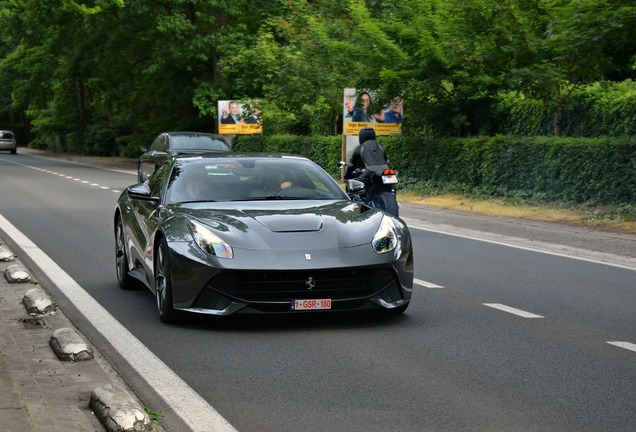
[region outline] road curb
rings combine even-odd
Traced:
[[[15,255],[5,246],[3,246],[0,242],[0,261],[2,262],[6,262],[15,261]]]
[[[8,267],[5,271],[5,277],[9,283],[27,283],[31,281],[31,277],[25,267],[20,264],[13,264]]]
[[[148,415],[140,405],[136,403],[127,391],[120,386],[112,384],[109,384],[95,389],[91,395],[90,406],[102,422],[108,431],[119,432],[153,431],[153,424]]]
[[[55,311],[55,307],[50,299],[49,295],[41,288],[32,288],[27,292],[23,298],[23,304],[30,315],[44,315],[52,313]]]
[[[50,339],[49,344],[57,356],[62,361],[83,361],[90,360],[94,358],[93,352],[91,348],[77,332],[75,329],[69,328],[61,328],[54,331]]]
[[[0,388],[4,394],[3,405],[17,407],[11,415],[1,420],[2,430],[31,430],[36,432],[52,430],[113,431],[163,431],[161,425],[150,418],[139,401],[124,388],[125,384],[93,349],[52,301],[49,294],[40,286],[29,288],[28,283],[34,283],[29,272],[0,238],[0,251],[11,260],[0,260],[0,269],[4,269],[6,281],[0,281],[0,357],[7,361],[0,363]],[[45,352],[48,344],[49,355]]]

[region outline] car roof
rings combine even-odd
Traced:
[[[241,158],[250,159],[276,159],[311,160],[303,156],[293,154],[281,153],[273,153],[251,152],[242,153],[234,152],[205,152],[207,153],[191,154],[178,154],[172,157],[177,162],[187,162],[195,160],[233,159]]]
[[[215,138],[220,138],[227,141],[225,137],[222,135],[204,132],[200,132],[178,131],[173,131],[171,132],[164,132],[165,135],[170,136],[207,136]]]
[[[164,132],[159,135],[166,137],[169,144],[169,152],[173,153],[177,152],[181,152],[186,154],[196,152],[218,152],[216,151],[226,152],[232,150],[232,145],[225,137],[221,135],[203,132],[173,131],[171,132]],[[215,141],[221,144],[227,148],[212,149],[201,143],[196,144],[188,143],[192,140],[196,141],[197,138],[201,138],[205,140]]]

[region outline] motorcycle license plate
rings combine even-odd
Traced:
[[[302,300],[291,300],[291,310],[326,310],[331,309],[331,299],[306,299]]]
[[[383,184],[393,184],[398,183],[398,180],[396,175],[384,175],[383,174],[382,179]]]

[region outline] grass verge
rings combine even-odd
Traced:
[[[411,191],[398,191],[399,202],[424,205],[453,210],[498,216],[519,218],[544,222],[564,223],[574,226],[591,228],[604,231],[631,234],[636,234],[636,220],[633,220],[631,214],[623,215],[619,213],[613,207],[593,207],[580,205],[571,207],[556,204],[546,203],[511,202],[511,200],[473,196],[464,196],[459,194],[445,193],[429,196]]]

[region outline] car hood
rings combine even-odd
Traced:
[[[187,241],[191,240],[190,236],[181,237],[189,231],[182,228],[191,220],[202,223],[234,247],[255,250],[324,249],[353,247],[370,243],[378,228],[384,214],[374,209],[364,208],[358,203],[342,200],[336,201],[260,201],[217,203],[198,203],[174,205],[169,209],[170,215],[163,229],[167,236],[173,234]]]

